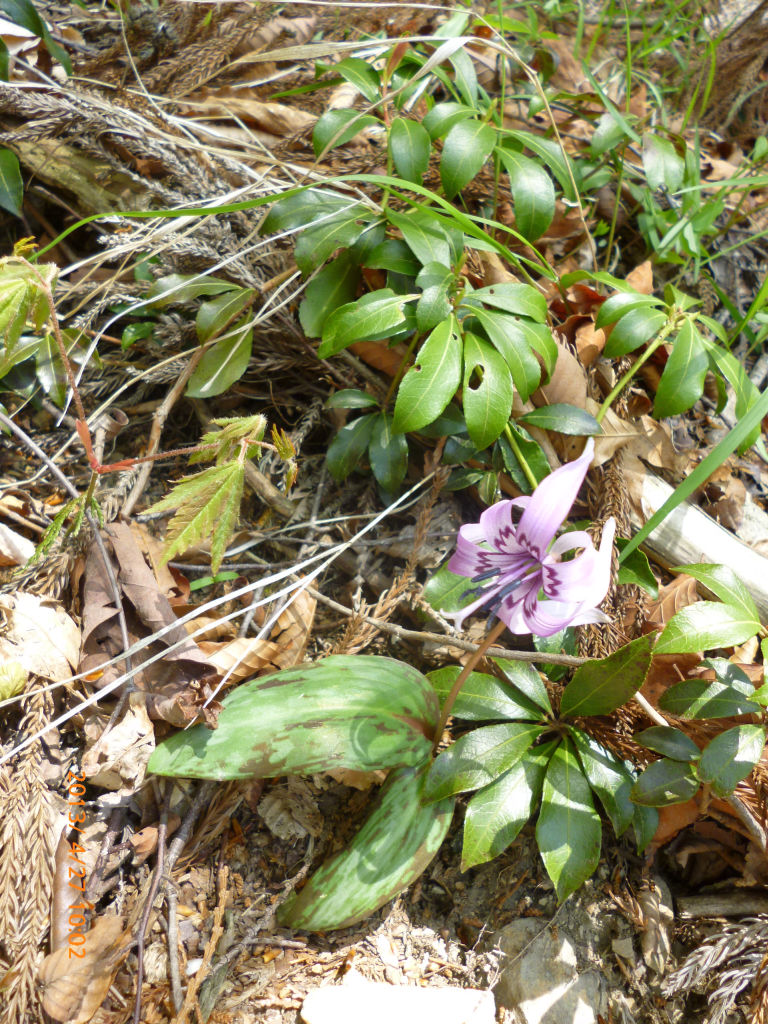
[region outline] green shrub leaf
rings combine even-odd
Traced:
[[[606,357],[611,358],[623,356],[636,349],[657,335],[667,320],[667,314],[646,306],[642,306],[626,313],[615,325],[606,343],[604,351]]]
[[[379,119],[370,115],[361,114],[355,110],[343,109],[333,109],[325,112],[316,123],[313,133],[313,146],[316,159],[320,159],[328,149],[332,149],[342,145],[349,141],[365,128],[371,125],[381,123]]]
[[[320,337],[328,317],[337,309],[344,305],[351,303],[354,299],[360,272],[359,267],[353,263],[348,253],[342,253],[339,257],[325,267],[308,283],[299,310],[300,323],[307,337],[312,338]]]
[[[654,726],[634,735],[635,743],[671,759],[687,762],[698,760],[701,755],[701,751],[694,741],[679,729],[669,726]]]
[[[407,181],[422,184],[423,176],[428,169],[431,151],[431,143],[429,133],[419,122],[402,118],[395,118],[390,127],[388,139],[389,150],[398,174]]]
[[[538,361],[533,354],[516,318],[506,314],[475,307],[473,313],[497,350],[503,357],[511,373],[513,381],[522,401],[526,401],[532,392],[538,387],[541,377],[541,369]]]
[[[532,410],[519,418],[519,422],[569,435],[582,436],[592,436],[602,433],[602,428],[595,418],[585,410],[575,406],[563,403],[559,403]]]
[[[513,687],[506,686],[494,676],[472,671],[464,683],[452,709],[452,714],[457,717],[472,721],[500,719],[538,721],[542,719],[542,711],[535,703]],[[442,705],[462,670],[461,665],[452,665],[427,673]]]
[[[493,128],[477,120],[460,122],[452,127],[445,139],[440,164],[440,177],[447,198],[452,200],[478,174],[495,145],[496,134]]]
[[[716,796],[726,796],[732,793],[738,784],[749,775],[762,754],[765,743],[765,728],[758,725],[744,724],[728,730],[715,737],[702,752],[697,771],[699,780],[710,785]]]
[[[449,316],[433,330],[420,349],[414,366],[407,371],[399,387],[395,407],[393,429],[400,432],[416,431],[434,422],[444,411],[461,384],[462,358],[462,347],[456,320],[453,316]]]
[[[339,482],[343,481],[356,467],[361,457],[367,449],[371,440],[376,414],[359,417],[340,429],[333,439],[327,451],[327,465],[333,479]]]
[[[616,835],[620,836],[633,822],[635,807],[630,799],[630,794],[634,781],[634,777],[626,766],[608,750],[581,730],[572,727],[569,731],[575,746],[583,769],[591,788],[598,796],[610,820]]]
[[[369,450],[370,465],[376,479],[383,489],[390,493],[397,493],[408,468],[408,443],[404,434],[393,432],[393,415],[384,411],[375,416]]]
[[[592,660],[579,667],[563,693],[560,710],[561,715],[579,717],[608,714],[624,704],[641,688],[650,667],[653,635],[648,633],[601,660]]]
[[[632,788],[631,795],[632,802],[646,806],[659,807],[686,802],[694,796],[700,786],[694,770],[691,764],[664,758],[662,760],[654,762],[645,769]]]
[[[463,405],[469,436],[479,450],[484,450],[498,438],[508,420],[512,409],[513,389],[507,364],[491,345],[474,335],[467,333],[464,337],[464,362]],[[482,378],[479,384],[472,378],[476,368],[482,372]]]
[[[691,321],[687,319],[683,324],[673,345],[672,352],[664,369],[657,392],[654,407],[654,416],[659,419],[678,414],[691,408],[703,393],[705,376],[709,368],[709,360],[700,335]]]
[[[681,653],[691,653],[742,644],[760,630],[760,620],[742,608],[713,602],[699,602],[678,611],[667,625],[657,643],[656,652],[660,654]]]
[[[539,164],[520,153],[498,146],[495,150],[508,174],[513,198],[516,230],[530,241],[534,241],[542,236],[553,220],[555,209],[555,195],[552,180]]]

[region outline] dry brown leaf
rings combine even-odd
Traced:
[[[651,849],[656,850],[674,838],[677,834],[697,821],[702,816],[698,801],[695,797],[686,802],[659,808],[659,823],[651,844]]]
[[[128,841],[133,848],[136,862],[142,864],[157,850],[158,828],[155,824],[144,828],[130,836]],[[172,835],[178,828],[181,823],[181,818],[176,814],[169,814],[167,826],[167,836]]]
[[[484,270],[483,281],[484,286],[509,282],[518,283],[519,279],[505,267],[500,257],[495,253],[478,250],[477,253]]]
[[[237,118],[247,123],[255,124],[258,129],[280,137],[303,131],[316,122],[317,117],[296,107],[275,103],[263,102],[255,96],[252,90],[242,89],[222,88],[218,89],[203,89],[189,96],[180,104],[181,112],[186,116],[200,116],[226,118]]]
[[[110,915],[98,918],[91,929],[84,937],[84,944],[70,947],[69,943],[46,957],[41,964],[39,978],[42,988],[41,1002],[45,1010],[54,1020],[71,1024],[86,1024],[102,1005],[118,968],[127,955],[133,940],[130,932],[125,930],[125,918]],[[70,956],[70,948],[82,952],[83,956]]]
[[[550,382],[540,388],[530,397],[536,407],[564,403],[585,409],[587,398],[587,385],[584,370],[575,355],[562,342],[557,342],[558,356]]]
[[[646,115],[647,87],[644,82],[630,97],[629,112],[635,115],[638,119],[642,120]]]
[[[278,17],[271,19],[256,30],[241,39],[233,53],[233,57],[240,58],[250,53],[259,54],[273,46],[277,52],[283,45],[300,46],[308,42],[314,33],[317,25],[317,16],[288,18]],[[275,59],[280,60],[279,52],[275,53]],[[222,31],[226,30],[223,24]]]
[[[70,678],[76,669],[80,645],[80,631],[74,622],[57,603],[27,592],[19,591],[14,594],[0,594],[0,608],[6,620],[6,634],[0,640],[0,656],[5,660],[13,659],[19,662],[26,671],[57,682]]]
[[[32,32],[4,18],[0,18],[0,36],[11,56],[25,51],[37,49],[40,41]]]
[[[6,566],[25,565],[34,554],[36,547],[34,543],[0,522],[0,566]]]
[[[269,665],[278,652],[277,645],[267,640],[257,641],[253,638],[237,637],[225,642],[202,641],[199,645],[211,664],[214,665],[219,675],[227,677],[227,684],[231,685],[256,675],[260,670]],[[232,669],[230,676],[226,674]]]
[[[343,768],[328,770],[324,774],[331,777],[338,783],[363,791],[367,791],[374,785],[380,785],[386,780],[387,772],[382,770],[368,771],[360,771]]]
[[[620,449],[639,438],[641,434],[637,427],[616,415],[611,408],[606,414],[602,421],[602,433],[595,438],[595,453],[591,468],[596,468],[606,462]],[[586,399],[585,403],[587,411],[596,416],[600,409],[598,403],[591,399]]]
[[[349,346],[348,350],[373,368],[382,371],[392,378],[397,374],[404,358],[407,354],[407,349],[400,343],[393,348],[388,348],[386,342],[356,342]]]
[[[205,631],[194,638],[200,647],[205,641],[217,641],[224,637],[233,637],[237,631],[237,624],[234,620],[224,621],[215,615],[201,615],[194,619],[184,623],[184,627],[190,635],[204,627]],[[193,610],[192,606],[186,605],[175,606],[176,615],[183,616]]]
[[[577,328],[575,334],[575,343],[579,360],[583,366],[588,367],[601,355],[606,343],[606,335],[604,331],[596,328],[594,322],[590,319]]]
[[[665,882],[658,876],[653,877],[653,888],[638,892],[636,899],[642,915],[641,947],[646,964],[658,974],[663,974],[671,949],[671,943],[674,932],[674,912],[671,894]]]
[[[685,574],[682,574],[660,589],[658,598],[646,605],[646,622],[649,627],[662,629],[678,611],[698,601],[697,582],[694,578]]]
[[[184,590],[168,564],[162,561],[163,545],[158,539],[151,534],[145,524],[132,520],[130,524],[130,529],[137,546],[150,565],[153,571],[161,592],[169,601],[172,607],[185,600],[189,594],[188,584],[184,595]]]
[[[581,67],[573,55],[573,40],[566,37],[559,37],[554,39],[547,39],[545,44],[548,49],[555,53],[558,59],[556,69],[549,81],[554,88],[572,93],[586,92],[590,91],[591,87]]]
[[[148,761],[155,748],[154,728],[146,709],[146,695],[139,690],[129,695],[128,706],[124,715],[111,730],[86,749],[81,764],[81,770],[93,784],[112,791],[134,792],[143,781]]]
[[[626,278],[626,284],[632,287],[644,295],[652,295],[653,291],[653,276],[651,260],[647,260],[629,273]]]

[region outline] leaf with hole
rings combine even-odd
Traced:
[[[229,336],[221,339],[205,353],[189,380],[185,394],[189,398],[207,398],[222,394],[241,378],[247,369],[252,354],[253,338],[253,327],[248,325],[248,315],[227,332]]]
[[[375,419],[369,449],[369,457],[371,468],[378,483],[389,493],[397,493],[408,468],[408,444],[404,433],[393,432],[393,416],[387,412],[380,412]]]
[[[556,740],[529,750],[517,764],[472,797],[468,804],[465,818],[461,870],[466,871],[471,867],[488,862],[503,852],[514,840],[533,813],[540,798],[547,766],[557,744]]]
[[[564,739],[554,753],[547,768],[543,786],[541,808],[536,829],[536,839],[546,870],[555,887],[560,903],[576,890],[595,870],[599,861],[601,838],[600,818],[595,810],[588,782],[579,763],[572,740]]]
[[[520,327],[518,318],[502,313],[482,308],[474,308],[473,313],[494,346],[504,359],[512,376],[512,380],[520,395],[521,401],[527,401],[531,393],[538,387],[541,377],[541,368],[528,343]]]
[[[664,758],[649,765],[638,778],[631,790],[631,798],[633,802],[644,806],[661,807],[687,802],[695,795],[699,787],[694,768],[691,764]]]
[[[484,450],[498,438],[509,418],[512,406],[513,392],[509,369],[503,359],[491,345],[474,335],[467,333],[464,337],[464,360],[463,405],[469,436],[479,450]],[[477,375],[481,375],[480,382],[476,383]]]
[[[610,820],[616,835],[620,837],[632,823],[635,807],[629,797],[634,781],[634,777],[624,763],[606,748],[581,730],[571,726],[569,731],[585,775],[593,792],[597,794]]]
[[[500,719],[538,721],[542,720],[542,711],[535,703],[513,687],[507,686],[495,677],[484,673],[470,672],[452,708],[452,715],[471,721]],[[427,673],[442,705],[462,670],[461,665],[452,665]]]
[[[325,112],[316,123],[313,133],[313,147],[316,159],[320,159],[329,150],[343,145],[352,139],[365,128],[375,124],[382,124],[378,118],[347,109],[333,109]]]
[[[533,410],[518,418],[520,422],[544,429],[556,431],[564,434],[578,436],[592,436],[602,433],[602,428],[595,418],[585,410],[575,406],[563,403],[558,403],[548,406],[543,406]]]
[[[426,768],[396,768],[389,775],[367,819],[346,848],[326,860],[310,879],[298,895],[288,900],[278,911],[279,924],[289,928],[323,932],[350,926],[366,918],[417,880],[439,850],[450,825],[454,804],[454,799],[424,805],[421,798]]]
[[[671,354],[668,359],[659,384],[654,405],[653,416],[659,419],[679,414],[691,408],[703,395],[705,377],[709,368],[709,360],[700,335],[690,320],[685,320],[674,342]]]
[[[432,423],[446,408],[461,384],[462,348],[457,322],[453,316],[449,316],[432,331],[417,355],[415,365],[408,370],[399,387],[395,407],[393,429],[402,433],[416,431]]]
[[[582,717],[609,714],[630,700],[643,684],[649,670],[654,636],[647,634],[620,648],[608,657],[598,660],[592,660],[579,667],[563,693],[560,710],[562,716]]]
[[[669,726],[654,726],[634,735],[633,739],[640,745],[664,756],[676,760],[687,762],[696,761],[701,757],[701,751],[694,741],[679,729]]]
[[[376,415],[361,416],[340,429],[328,447],[327,456],[328,470],[335,481],[341,482],[355,469],[360,459],[367,449],[373,432],[373,428]]]
[[[522,154],[503,147],[496,147],[495,151],[508,175],[513,199],[516,230],[531,242],[543,236],[552,221],[555,211],[555,195],[552,180],[540,165]]]
[[[403,118],[395,118],[390,127],[388,138],[389,151],[398,174],[405,180],[421,185],[424,173],[428,170],[431,150],[430,134],[419,122]]]
[[[738,783],[748,776],[761,756],[765,745],[765,728],[759,725],[743,724],[720,734],[710,741],[703,751],[696,771],[700,781],[710,785],[713,793],[721,797],[728,796],[735,790]]]
[[[493,781],[519,761],[531,745],[544,731],[542,726],[524,723],[506,723],[481,728],[464,735],[439,755],[433,763],[426,782],[424,799],[431,802],[459,793],[483,787]]]
[[[453,199],[480,172],[495,144],[496,134],[493,128],[477,120],[460,122],[453,127],[445,138],[440,163],[440,177],[447,199]]]
[[[651,307],[642,306],[626,313],[615,325],[606,343],[604,351],[605,357],[614,358],[628,354],[641,346],[657,335],[668,319],[666,314]]]

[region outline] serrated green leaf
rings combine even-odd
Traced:
[[[422,124],[429,134],[432,142],[446,134],[459,122],[475,116],[475,110],[463,104],[455,102],[443,102],[435,105],[423,118]]]
[[[396,117],[392,122],[388,137],[389,150],[398,174],[406,181],[414,182],[420,185],[429,166],[431,147],[429,133],[419,122]]]
[[[543,406],[527,413],[519,418],[520,422],[569,435],[582,436],[592,436],[602,433],[602,428],[595,418],[585,410],[579,407],[563,403],[559,403],[548,406]]]
[[[504,359],[512,376],[513,381],[522,401],[527,401],[531,393],[538,387],[541,377],[541,369],[538,361],[531,350],[516,318],[506,314],[477,308],[472,311],[490,340]]]
[[[503,147],[499,147],[495,149],[508,175],[513,198],[516,230],[531,242],[541,237],[552,222],[555,211],[555,195],[552,180],[542,167],[522,154]]]
[[[222,333],[230,322],[238,315],[253,301],[256,292],[252,289],[241,289],[237,291],[222,295],[218,298],[201,304],[196,319],[196,330],[199,341],[203,344]]]
[[[654,762],[645,769],[632,788],[631,798],[636,804],[655,807],[661,807],[686,802],[694,796],[700,786],[694,769],[691,764],[664,758],[662,760]]]
[[[219,466],[214,466],[179,482],[167,497],[154,504],[148,512],[177,510],[168,525],[161,564],[167,563],[173,556],[184,552],[210,535],[211,539],[211,567],[214,574],[218,571],[229,541],[233,534],[239,515],[244,483],[244,466],[235,461]]]
[[[329,150],[345,144],[365,128],[374,124],[382,124],[378,118],[347,109],[333,109],[325,112],[316,123],[313,133],[313,147],[316,159],[319,160]]]
[[[617,582],[621,585],[637,585],[644,589],[655,600],[658,596],[658,584],[650,566],[647,556],[641,551],[636,549],[630,555],[625,562],[620,564]],[[618,538],[615,542],[620,553],[628,543],[628,539]]]
[[[754,601],[746,587],[731,568],[725,565],[708,563],[697,563],[688,565],[676,567],[674,571],[684,572],[693,577],[701,583],[725,604],[739,611],[749,620],[759,621],[759,614]],[[754,631],[759,631],[759,625]]]
[[[296,898],[285,903],[278,912],[278,920],[283,926],[316,931],[326,931],[350,926],[367,917],[415,881],[435,856],[448,830],[454,807],[454,799],[423,805],[420,799],[426,769],[396,768],[389,775],[369,816],[348,847],[325,861]]]
[[[691,321],[685,320],[675,340],[658,386],[653,413],[659,419],[678,414],[690,409],[703,394],[705,377],[709,368],[709,360],[700,335]]]
[[[595,870],[599,860],[601,841],[600,819],[594,808],[589,785],[579,763],[573,743],[567,737],[557,748],[548,765],[543,786],[541,809],[536,830],[537,843],[548,874],[554,885],[560,903],[576,890]]]
[[[21,205],[23,197],[23,185],[18,158],[15,153],[5,147],[0,147],[0,207],[17,217],[21,216]]]
[[[452,715],[471,721],[481,721],[498,719],[541,721],[542,711],[535,703],[513,687],[507,686],[495,677],[484,673],[472,672],[467,678],[453,706]],[[442,705],[462,670],[461,665],[452,665],[427,673]]]
[[[152,305],[156,307],[162,307],[171,303],[181,303],[188,302],[201,295],[214,295],[243,290],[240,286],[231,282],[208,276],[172,274],[158,279],[151,285],[146,297],[153,300]]]
[[[400,230],[406,243],[421,264],[425,265],[434,262],[447,266],[451,266],[452,256],[449,236],[436,221],[429,221],[414,214],[402,214],[387,208],[387,219]]]
[[[629,796],[635,779],[626,766],[608,750],[581,730],[571,726],[569,732],[578,754],[585,775],[592,789],[598,796],[610,820],[616,835],[620,836],[632,824],[635,808]]]
[[[681,653],[692,653],[742,644],[760,630],[760,620],[741,608],[713,602],[699,602],[678,611],[667,625],[657,643],[656,652],[660,654]]]
[[[458,793],[480,788],[488,784],[517,763],[532,744],[544,731],[542,726],[524,723],[506,723],[477,729],[463,736],[434,760],[425,784],[424,799],[430,803]]]
[[[260,449],[257,443],[262,440],[266,426],[266,419],[261,413],[244,417],[221,417],[213,419],[210,424],[214,429],[208,431],[201,437],[201,444],[207,447],[193,453],[189,457],[189,465],[216,459],[216,464],[220,465],[240,455],[243,443],[246,443],[246,458],[259,457]]]
[[[509,846],[532,815],[539,800],[548,763],[557,745],[557,740],[529,750],[518,763],[492,783],[473,796],[468,805],[465,820],[461,870],[466,871],[471,867],[488,862],[500,854]]]
[[[681,761],[694,761],[700,759],[701,751],[694,741],[679,729],[669,726],[654,726],[634,735],[633,739],[642,746],[664,756]]]
[[[374,423],[376,416],[375,414],[360,417],[340,429],[332,441],[327,452],[327,462],[329,471],[334,480],[341,482],[355,469],[360,459],[367,449],[373,432]]]
[[[472,292],[472,298],[511,314],[528,317],[538,323],[545,323],[548,311],[545,297],[530,285],[506,282],[482,287]]]
[[[185,393],[187,397],[206,398],[222,394],[241,378],[247,369],[252,352],[253,340],[253,327],[248,325],[250,315],[246,314],[238,323],[227,331],[228,337],[224,337],[205,353],[189,380]]]
[[[739,782],[748,776],[763,753],[766,732],[764,727],[759,725],[743,724],[730,729],[711,740],[702,753],[697,769],[698,778],[701,782],[709,784],[715,795],[723,797],[732,794]]]
[[[491,658],[494,663],[508,680],[530,700],[543,710],[547,714],[552,715],[552,709],[546,687],[540,675],[533,665],[529,663],[510,660]]]
[[[367,393],[356,389],[344,389],[335,393],[328,398],[323,407],[327,409],[333,408],[352,409],[368,408],[377,407],[379,404],[375,398]]]
[[[658,311],[651,307],[643,306],[630,311],[621,317],[614,327],[606,343],[604,351],[606,357],[615,358],[628,354],[647,342],[659,332],[668,319],[666,314]]]
[[[337,309],[352,302],[354,298],[360,274],[359,267],[352,262],[348,253],[342,253],[338,258],[326,266],[308,283],[299,310],[299,320],[306,336],[311,338],[320,337],[328,317]]]
[[[491,345],[471,333],[464,335],[464,365],[463,398],[464,413],[470,437],[478,449],[482,451],[498,439],[511,414],[513,393],[510,371],[505,361]],[[476,369],[480,371],[482,378],[478,384],[475,374]]]
[[[608,714],[630,700],[643,684],[649,670],[654,639],[652,634],[646,634],[603,659],[590,661],[579,667],[563,693],[560,711],[563,716],[587,716]]]
[[[410,247],[403,241],[399,239],[385,239],[374,248],[363,263],[366,267],[391,271],[415,278],[421,269],[422,265],[415,257]]]
[[[333,71],[355,86],[358,90],[371,104],[379,98],[381,85],[379,72],[370,64],[359,58],[351,57],[343,60],[333,66]]]
[[[366,219],[371,215],[361,204],[307,229],[299,235],[294,254],[295,262],[305,277],[324,263],[338,248],[348,248],[360,237],[366,227]]]
[[[436,326],[419,351],[414,366],[407,371],[399,387],[395,408],[393,429],[402,433],[420,430],[433,422],[446,408],[461,384],[462,358],[462,347],[456,320],[452,315]]]
[[[633,292],[620,292],[607,298],[598,312],[595,324],[597,328],[602,328],[619,320],[632,311],[639,309],[646,309],[656,307],[663,304],[660,299]]]
[[[496,134],[493,128],[479,121],[461,121],[452,127],[445,139],[440,164],[440,177],[447,198],[452,200],[479,173],[494,147],[496,140]]]
[[[404,434],[394,432],[392,414],[382,411],[375,418],[369,449],[369,457],[371,468],[377,481],[385,491],[397,494],[408,467],[408,444]]]

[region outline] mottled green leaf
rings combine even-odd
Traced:
[[[533,665],[525,662],[506,659],[491,658],[494,663],[508,680],[530,700],[546,713],[552,715],[552,709],[546,687],[539,673]]]

